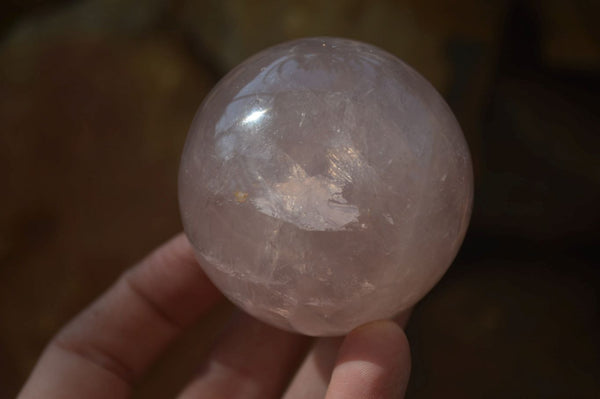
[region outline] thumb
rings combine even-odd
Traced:
[[[387,399],[404,397],[410,373],[410,351],[408,341],[404,332],[397,324],[391,321],[377,321],[357,328],[348,334],[341,346],[326,397],[328,399],[380,398]]]

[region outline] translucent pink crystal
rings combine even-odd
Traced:
[[[179,193],[184,228],[207,275],[229,299],[255,317],[281,328],[315,336],[340,335],[363,323],[392,316],[418,302],[442,276],[457,253],[469,221],[473,189],[470,155],[460,128],[447,104],[429,83],[411,68],[390,54],[367,44],[336,38],[310,38],[285,43],[260,52],[229,72],[206,98],[196,116],[187,139],[180,168]]]

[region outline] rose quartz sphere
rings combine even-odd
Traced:
[[[341,335],[366,322],[391,317],[420,300],[445,273],[461,245],[470,217],[473,188],[470,155],[460,127],[445,101],[423,77],[396,57],[371,45],[339,38],[307,38],[286,43],[261,51],[238,66],[221,80],[203,102],[190,129],[180,166],[179,196],[184,228],[205,273],[232,302],[262,321],[284,329],[315,336]]]

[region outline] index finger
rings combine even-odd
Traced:
[[[222,296],[207,278],[195,260],[191,246],[184,235],[180,234],[156,250],[133,268],[125,272],[112,287],[57,334],[46,348],[19,397],[24,398],[82,398],[124,398],[130,393],[132,384],[179,333],[216,303]]]

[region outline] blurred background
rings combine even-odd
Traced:
[[[589,0],[456,0],[452,1],[412,0],[251,1],[235,0],[7,0],[0,3],[0,397],[13,397],[23,383],[44,345],[59,327],[106,288],[123,270],[161,242],[181,230],[177,202],[176,179],[180,152],[195,110],[216,81],[244,58],[267,46],[293,38],[316,35],[344,36],[369,42],[392,52],[416,68],[444,95],[460,121],[473,154],[476,180],[475,204],[471,226],[460,254],[442,282],[417,306],[408,328],[413,354],[413,371],[408,398],[596,398],[600,397],[599,287],[600,197],[600,2]],[[231,308],[225,305],[189,332],[142,381],[136,395],[145,398],[171,397],[191,374]]]

